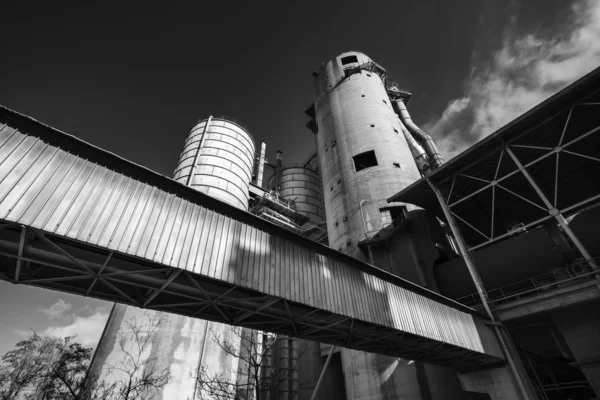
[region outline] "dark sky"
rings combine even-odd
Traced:
[[[53,2],[40,3],[14,2],[8,11],[3,5],[3,41],[0,68],[0,103],[166,175],[171,175],[188,129],[200,118],[210,114],[231,116],[246,124],[257,139],[266,141],[270,158],[278,148],[283,150],[287,163],[302,162],[313,149],[312,134],[304,127],[306,120],[302,110],[312,99],[312,72],[323,62],[344,51],[358,49],[383,65],[394,80],[414,94],[410,108],[417,122],[443,109],[447,101],[458,93],[469,70],[472,53],[482,33],[483,21],[487,37],[505,24],[506,9],[498,9],[491,1],[469,0],[460,2],[426,1],[250,2],[127,2],[112,8],[104,2],[82,2],[59,6]]]
[[[304,107],[313,100],[311,72],[323,62],[347,50],[360,50],[385,67],[393,81],[414,94],[408,106],[418,125],[437,119],[451,100],[464,96],[466,82],[479,62],[485,63],[502,44],[503,35],[509,27],[519,34],[553,32],[568,5],[561,0],[498,1],[494,0],[389,0],[384,2],[347,0],[343,1],[211,2],[121,2],[109,7],[106,1],[50,2],[20,1],[4,2],[1,7],[0,64],[0,103],[170,177],[189,129],[200,117],[227,115],[247,124],[257,141],[267,141],[268,155],[272,160],[277,149],[284,151],[284,163],[300,163],[314,152],[313,136],[305,127]],[[86,346],[95,344],[110,308],[109,303],[38,289],[0,283],[0,356],[32,328],[43,334],[76,335]]]

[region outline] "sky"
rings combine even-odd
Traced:
[[[144,2],[128,1],[112,7],[106,2],[12,2],[2,7],[2,34],[0,40],[0,104],[27,115],[165,175],[171,176],[189,128],[207,115],[232,117],[248,126],[256,141],[267,142],[267,158],[274,160],[277,149],[283,152],[284,165],[304,162],[314,151],[314,141],[303,110],[313,99],[311,74],[323,62],[345,51],[359,50],[386,68],[391,79],[413,94],[408,106],[414,121],[432,135],[448,160],[562,88],[600,65],[600,2],[591,0],[458,0],[344,1]],[[75,337],[86,346],[96,346],[112,304],[57,292],[0,282],[0,356],[33,331],[43,334]]]

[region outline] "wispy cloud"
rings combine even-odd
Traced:
[[[542,37],[534,33],[515,36],[510,28],[505,31],[500,49],[493,53],[487,62],[474,64],[472,73],[465,83],[465,92],[462,97],[451,101],[441,115],[424,126],[435,139],[447,159],[451,158],[533,107],[553,94],[600,65],[600,2],[595,0],[580,0],[571,7],[571,13],[560,30],[551,37]]]
[[[103,331],[105,325],[108,318],[108,313],[102,310],[98,310],[89,316],[75,316],[71,322],[63,326],[55,326],[49,327],[39,334],[44,335],[58,337],[75,336],[75,340],[86,347],[95,347],[97,344]]]
[[[51,319],[64,318],[68,315],[65,314],[72,308],[72,304],[63,300],[64,299],[60,299],[48,308],[39,310],[42,312],[51,318]]]

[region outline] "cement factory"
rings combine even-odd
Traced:
[[[170,381],[147,396],[154,399],[187,400],[212,398],[196,380],[202,371],[230,381],[237,399],[326,400],[443,399],[600,399],[600,239],[600,69],[595,70],[446,163],[431,137],[414,123],[407,108],[412,95],[390,79],[385,68],[360,52],[345,52],[314,70],[314,99],[306,109],[306,139],[315,141],[315,153],[300,165],[287,165],[283,152],[268,160],[266,145],[239,121],[206,115],[189,131],[172,180],[11,110],[0,107],[0,280],[109,300],[115,303],[90,367],[104,382],[120,378],[113,366],[128,356],[119,343],[127,339],[128,321],[166,317],[143,356],[155,359],[151,367],[170,371]],[[215,338],[234,343],[248,337],[257,342],[258,375],[242,373],[249,364],[225,349]]]

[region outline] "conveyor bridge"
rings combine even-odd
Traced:
[[[13,111],[0,107],[0,279],[11,283],[35,286],[193,317],[228,323],[359,350],[450,366],[462,371],[488,368],[503,364],[504,360],[492,330],[484,316],[469,308],[353,258],[300,236],[198,192],[179,183]]]

